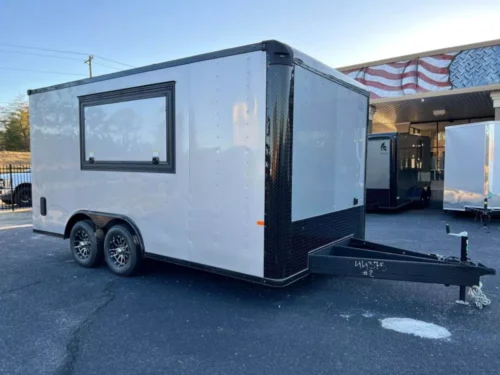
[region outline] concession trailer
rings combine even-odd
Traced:
[[[445,258],[377,244],[365,240],[365,168],[369,94],[363,85],[316,60],[280,42],[272,40],[29,91],[32,155],[33,203],[33,231],[68,239],[75,261],[86,267],[97,266],[103,258],[111,271],[124,276],[132,275],[143,258],[152,258],[270,285],[284,286],[311,273],[317,273],[468,286],[477,285],[481,276],[496,272],[468,259]]]

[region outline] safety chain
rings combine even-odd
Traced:
[[[485,306],[487,306],[491,304],[491,300],[488,298],[486,296],[482,290],[482,284],[480,281],[479,286],[473,286],[469,289],[468,293],[472,300],[479,309],[481,309]]]

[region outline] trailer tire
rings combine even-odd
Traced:
[[[18,207],[31,207],[32,205],[32,196],[31,185],[29,184],[24,184],[16,188],[14,195],[14,200]]]
[[[121,276],[131,276],[139,267],[141,260],[141,254],[132,234],[128,228],[123,225],[118,224],[113,226],[107,231],[104,242],[104,250],[105,260],[110,270],[114,273]]]
[[[70,250],[76,262],[83,267],[90,268],[98,266],[103,261],[103,242],[102,238],[96,234],[92,220],[82,220],[74,224],[71,230],[70,237]]]

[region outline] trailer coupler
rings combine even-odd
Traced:
[[[466,287],[471,287],[471,296],[483,299],[475,303],[480,307],[489,303],[482,293],[480,287],[480,276],[495,275],[497,271],[480,263],[474,263],[468,257],[468,237],[467,232],[457,233],[450,233],[449,225],[447,227],[448,234],[461,237],[461,252],[460,257],[445,257],[435,254],[426,254],[388,246],[353,238],[347,239],[329,246],[309,255],[309,269],[311,273],[393,280],[440,284],[448,286],[453,285],[460,287],[459,302],[466,304]]]

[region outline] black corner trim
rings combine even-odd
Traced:
[[[293,256],[289,251],[291,238],[292,162],[293,130],[293,120],[294,66],[275,64],[267,68],[266,101],[265,191],[265,217],[264,246],[264,277],[271,279],[283,279],[303,270],[292,270],[289,266]],[[268,59],[273,59],[272,55],[268,54]]]
[[[264,49],[268,55],[268,65],[284,65],[291,66],[293,65],[294,57],[293,49],[287,45],[281,42],[274,40],[264,42]]]
[[[144,255],[147,258],[168,263],[212,273],[258,284],[274,287],[285,287],[309,275],[309,271],[305,270],[283,279],[273,279],[262,277],[258,277],[224,269],[184,260],[146,252]]]
[[[64,235],[62,234],[57,233],[53,232],[40,230],[36,229],[33,229],[33,233],[50,236],[53,237],[57,238],[64,239]]]

